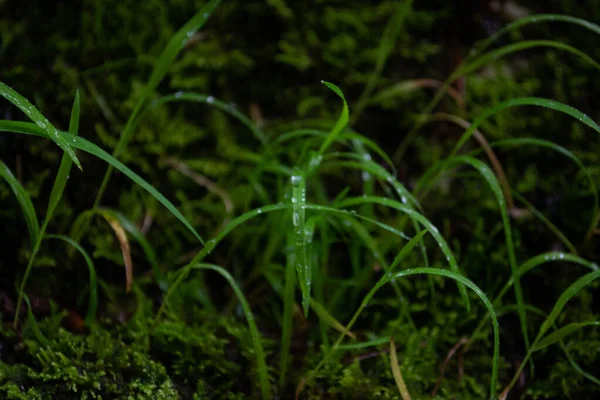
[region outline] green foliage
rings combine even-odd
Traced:
[[[48,5],[26,6],[0,1],[0,77],[0,94],[8,100],[0,102],[0,236],[2,240],[0,299],[2,321],[14,320],[13,329],[0,326],[0,397],[14,399],[81,398],[96,399],[294,398],[371,399],[400,399],[387,353],[394,338],[404,381],[413,398],[495,398],[508,383],[532,398],[596,398],[600,382],[597,376],[600,315],[593,305],[599,289],[598,255],[599,115],[591,100],[597,91],[598,26],[577,16],[600,18],[598,2],[547,4],[548,11],[570,13],[527,18],[485,35],[457,3],[352,0],[186,1],[68,1],[49,13]],[[123,280],[124,253],[133,259],[133,293],[127,293]],[[118,220],[129,240],[118,239],[94,214]],[[506,17],[473,11],[487,29]],[[567,263],[575,263],[592,270],[585,275]],[[532,1],[518,1],[524,7],[542,7]],[[71,162],[83,165],[83,171],[70,170]]]

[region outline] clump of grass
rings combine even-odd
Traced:
[[[473,347],[476,339],[489,338],[488,326],[492,328],[485,365],[472,372],[491,399],[508,394],[535,353],[559,343],[578,374],[595,380],[575,362],[563,346],[563,338],[600,323],[596,320],[578,321],[556,326],[566,303],[600,278],[597,266],[574,254],[552,253],[539,255],[520,265],[510,215],[512,196],[527,205],[527,201],[513,190],[496,163],[493,169],[474,155],[458,154],[490,117],[516,107],[537,106],[565,114],[600,134],[600,125],[575,108],[549,99],[530,97],[508,100],[488,108],[466,127],[447,157],[425,172],[411,192],[395,175],[393,162],[377,144],[352,129],[349,105],[341,89],[330,82],[322,82],[343,102],[339,118],[320,129],[291,130],[276,135],[255,125],[246,115],[209,95],[191,92],[168,95],[152,100],[169,67],[192,33],[203,26],[220,1],[212,0],[173,36],[160,56],[112,154],[78,135],[80,114],[79,93],[75,97],[68,132],[57,130],[34,106],[4,83],[0,83],[0,94],[24,112],[32,122],[0,121],[0,130],[36,136],[54,141],[64,153],[41,228],[31,198],[6,165],[0,161],[0,173],[16,196],[28,228],[31,251],[20,282],[13,326],[18,329],[22,299],[29,303],[26,288],[44,239],[60,239],[82,254],[88,269],[90,287],[85,323],[94,335],[101,335],[97,315],[98,301],[96,267],[80,242],[87,234],[94,215],[102,216],[116,232],[123,250],[127,289],[133,289],[145,318],[134,341],[147,352],[153,337],[168,323],[183,324],[186,318],[177,312],[185,302],[201,303],[208,309],[216,309],[219,298],[209,296],[207,270],[219,273],[235,294],[226,300],[245,317],[250,342],[243,357],[253,366],[249,378],[254,397],[271,399],[276,393],[301,395],[314,389],[324,370],[341,361],[343,352],[392,343],[389,377],[378,382],[385,387],[398,387],[401,397],[420,396],[433,386],[412,381],[401,373],[396,347],[404,338],[393,335],[364,338],[357,334],[356,326],[362,318],[362,328],[374,319],[366,315],[380,292],[387,294],[379,306],[392,304],[400,308],[398,317],[376,312],[377,317],[394,321],[414,333],[418,331],[411,300],[422,295],[414,282],[426,274],[431,308],[441,307],[438,297],[453,299],[452,307],[473,320],[481,319],[465,348]],[[218,227],[215,233],[201,234],[171,200],[117,159],[125,151],[139,124],[153,109],[177,102],[194,102],[213,107],[240,121],[258,140],[258,150],[248,150],[242,159],[253,171],[245,178],[252,184],[250,208]],[[442,176],[453,176],[465,166],[473,168],[490,189],[504,235],[505,267],[496,280],[503,287],[482,288],[439,229],[427,216],[421,203],[427,194],[435,191]],[[202,248],[193,252],[183,265],[159,264],[157,252],[138,227],[120,213],[100,206],[114,168],[120,171],[170,212]],[[573,23],[600,33],[596,25],[568,17],[546,16],[514,23],[483,44],[443,84],[394,155],[399,163],[413,139],[455,80],[513,52],[536,47],[551,47],[571,53],[596,68],[600,68],[592,58],[570,46],[550,40],[523,41],[482,53],[502,35],[525,24],[556,21]],[[75,148],[97,157],[109,165],[92,208],[76,217],[70,236],[45,232],[67,184],[72,162],[81,167]],[[525,300],[521,276],[544,263],[559,258],[593,269],[566,288],[548,313],[542,309],[543,323],[533,325],[530,316],[532,308]],[[499,310],[517,311],[525,354],[512,376],[502,368]],[[152,268],[152,284],[161,288],[155,314],[147,304],[151,297],[135,284],[127,234],[139,243]],[[597,222],[598,204],[596,185],[584,164],[569,151],[553,143],[533,138],[480,144],[490,160],[490,148],[523,144],[549,147],[572,159],[588,178],[594,203],[591,218]],[[390,26],[382,40],[377,66],[357,105],[359,112],[382,93],[373,94],[395,34]],[[295,326],[316,317],[318,343],[305,358],[292,353]],[[266,291],[276,294],[258,324],[243,283],[249,278],[266,282]],[[47,360],[66,360],[39,326],[29,306],[26,323]],[[131,388],[131,393],[156,396],[160,391],[177,396],[165,369],[151,361],[153,378],[147,391]],[[222,266],[210,258],[226,246],[226,252],[258,246],[248,267],[235,270],[226,265],[233,257],[224,257]],[[95,394],[92,381],[67,374],[63,377],[44,366],[44,374],[55,380],[70,379]],[[572,251],[575,247],[545,216],[534,212]],[[261,333],[260,326],[277,327],[277,339],[272,344]],[[445,279],[456,282],[459,297],[445,289]],[[411,5],[408,1],[391,20],[401,20]],[[349,186],[335,193],[328,185],[335,180]],[[501,301],[512,285],[515,304]],[[361,175],[359,188],[354,187],[356,171]],[[533,326],[537,332],[533,342],[528,338]],[[457,116],[445,115],[450,121],[465,121]],[[197,395],[204,393],[206,388],[198,382]],[[245,200],[228,195],[233,203]],[[300,360],[300,371],[290,368]],[[10,380],[9,373],[0,376],[0,380]],[[340,253],[337,243],[348,248]],[[129,361],[117,359],[119,366]],[[136,359],[136,368],[144,364]],[[72,340],[58,337],[59,342]],[[425,383],[434,377],[423,377]]]

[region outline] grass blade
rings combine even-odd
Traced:
[[[0,176],[6,181],[13,192],[20,206],[27,225],[31,247],[33,248],[37,242],[39,234],[39,226],[34,207],[28,194],[7,166],[0,160]]]
[[[24,300],[26,301],[28,308],[28,312],[27,316],[28,324],[34,335],[37,341],[42,345],[48,347],[50,346],[50,341],[45,337],[41,331],[33,313],[29,299],[27,295],[24,295]]]
[[[54,235],[50,234],[45,236],[45,239],[53,239],[62,240],[77,250],[82,256],[88,268],[89,276],[89,283],[90,287],[89,292],[88,308],[85,319],[85,323],[87,326],[91,326],[96,322],[97,306],[97,283],[95,267],[92,260],[82,246],[68,236],[60,235]]]
[[[325,140],[321,146],[318,153],[322,156],[328,148],[333,142],[336,138],[344,129],[347,125],[349,120],[349,111],[347,103],[342,91],[339,87],[331,83],[324,81],[320,82],[326,86],[334,92],[342,99],[343,105],[342,111],[339,117],[334,126]]]
[[[96,145],[80,137],[73,136],[63,132],[59,132],[59,134],[72,142],[73,146],[91,154],[103,160],[121,172],[145,190],[151,195],[173,214],[201,243],[204,243],[202,238],[196,231],[188,220],[182,215],[172,203],[142,178],[119,161]],[[47,138],[47,134],[32,123],[13,123],[13,121],[0,121],[0,131],[8,131],[34,135]]]
[[[291,177],[292,191],[292,219],[295,235],[295,239],[294,244],[295,248],[296,268],[300,287],[302,295],[302,305],[305,316],[308,316],[308,312],[310,304],[311,276],[311,270],[308,263],[305,207],[306,203],[306,181],[302,171],[296,170],[295,174]]]
[[[340,323],[337,319],[330,314],[325,307],[312,298],[310,300],[310,306],[315,312],[319,318],[332,328],[356,340],[356,336],[350,331],[345,331],[344,325]]]
[[[114,232],[116,236],[120,246],[123,258],[125,270],[126,282],[126,292],[130,293],[133,280],[133,263],[132,263],[130,247],[126,232],[118,221],[109,214],[107,213],[103,213],[100,209],[99,214],[103,216]]]
[[[390,338],[390,362],[393,376],[400,393],[402,400],[412,400],[402,376],[399,364],[397,357],[395,342],[394,338]]]
[[[63,154],[58,172],[55,179],[49,198],[49,202],[46,215],[45,222],[46,225],[52,217],[57,206],[61,198],[69,176],[72,165],[72,160],[67,154]],[[69,126],[69,135],[78,136],[80,111],[80,99],[79,92],[77,90],[72,108]]]
[[[234,117],[250,130],[253,134],[262,144],[266,144],[267,138],[263,131],[258,127],[245,115],[232,105],[217,99],[212,96],[191,92],[177,92],[175,94],[164,96],[152,102],[151,106],[154,107],[170,102],[185,101],[204,103],[219,109]]]
[[[216,271],[225,278],[235,293],[244,312],[248,325],[254,348],[259,378],[259,384],[263,399],[272,399],[272,394],[264,352],[261,342],[261,338],[249,305],[243,293],[229,272],[219,266],[210,264],[195,264],[192,269],[203,269]]]
[[[28,118],[32,120],[38,127],[46,132],[48,137],[56,143],[71,159],[81,171],[82,167],[74,152],[70,144],[65,138],[60,135],[58,130],[42,115],[40,111],[21,95],[13,89],[0,81],[0,96],[5,98],[26,114]]]
[[[178,54],[195,32],[202,27],[222,0],[212,0],[203,7],[182,27],[174,34],[167,44],[155,65],[149,80],[142,94],[128,120],[121,136],[113,153],[114,158],[118,157],[125,149],[131,139],[139,121],[139,118],[143,112],[151,95],[162,80],[166,74],[170,66]],[[113,170],[113,165],[109,165],[102,182],[94,203],[94,208],[99,205]]]
[[[587,322],[572,323],[563,327],[548,335],[541,339],[532,350],[534,351],[538,351],[542,349],[560,341],[565,337],[585,327],[592,326],[600,326],[600,321],[589,321]]]
[[[453,158],[448,161],[449,165],[456,163],[470,165],[478,171],[487,183],[492,191],[495,197],[499,207],[505,235],[505,241],[509,258],[509,262],[514,288],[515,296],[517,303],[518,313],[521,324],[521,331],[526,349],[530,349],[530,344],[527,329],[527,319],[518,269],[515,253],[511,227],[505,199],[499,183],[492,171],[484,162],[468,156],[459,156]]]

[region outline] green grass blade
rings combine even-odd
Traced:
[[[261,341],[261,337],[257,327],[250,307],[243,293],[229,272],[219,266],[210,264],[196,264],[192,269],[203,269],[216,271],[225,278],[235,293],[244,312],[248,325],[255,353],[259,379],[259,384],[263,399],[270,399],[274,396],[272,394],[264,352]]]
[[[532,350],[537,351],[556,343],[560,341],[565,337],[583,328],[590,326],[600,326],[600,321],[590,321],[584,322],[572,323],[561,328],[539,340],[536,345]]]
[[[27,100],[13,89],[0,81],[0,96],[5,98],[26,114],[28,118],[32,120],[35,124],[46,132],[48,137],[56,143],[71,159],[80,170],[82,169],[81,165],[72,148],[70,143],[65,138],[60,135],[58,130],[42,115],[40,111]]]
[[[454,155],[472,135],[477,128],[488,118],[498,113],[507,109],[522,106],[536,106],[551,109],[568,115],[586,125],[600,134],[600,126],[589,117],[575,108],[557,101],[534,97],[525,97],[523,98],[518,98],[505,101],[487,109],[474,121],[470,128],[465,131],[455,146],[452,153]]]
[[[310,306],[318,317],[323,321],[329,326],[339,332],[349,336],[355,339],[355,336],[350,332],[345,330],[344,325],[339,322],[335,317],[331,315],[327,309],[321,304],[314,299],[312,297],[310,300]]]
[[[456,163],[469,165],[476,169],[481,175],[487,183],[495,196],[500,212],[505,234],[505,241],[508,254],[511,273],[521,326],[521,330],[527,351],[530,346],[529,338],[527,330],[527,319],[518,269],[515,253],[511,226],[505,199],[500,185],[492,170],[483,162],[474,158],[466,156],[459,156],[450,159],[448,165]]]
[[[96,145],[80,137],[78,137],[62,132],[58,133],[72,143],[73,147],[77,148],[93,155],[103,160],[121,172],[134,182],[145,190],[157,200],[166,208],[202,243],[205,243],[199,234],[198,234],[191,224],[177,209],[173,204],[147,182],[142,178],[122,163]],[[0,121],[0,130],[4,130],[11,131],[39,136],[47,138],[47,134],[42,130],[32,124],[20,123],[22,124],[7,124],[11,121]]]
[[[305,209],[306,203],[306,178],[301,170],[296,170],[294,175],[291,177],[292,193],[291,202],[292,200],[292,215],[293,229],[295,233],[295,240],[294,242],[297,274],[302,296],[302,305],[305,316],[308,316],[308,312],[310,304],[310,294],[312,277],[311,274],[311,269],[308,263],[307,248],[306,221],[306,213]]]
[[[295,241],[294,231],[289,230],[287,234],[287,245],[284,288],[283,299],[282,334],[281,338],[280,351],[279,376],[279,387],[283,390],[286,380],[286,376],[289,365],[291,340],[293,331],[293,311],[296,283],[296,253],[292,251]]]
[[[28,306],[28,312],[27,316],[28,324],[34,335],[37,341],[42,345],[48,347],[50,346],[50,341],[45,337],[41,331],[33,313],[29,299],[27,295],[24,295],[24,299]]]
[[[342,111],[339,117],[334,126],[325,140],[321,146],[318,153],[321,155],[327,150],[336,138],[343,130],[347,126],[349,119],[349,111],[347,103],[342,91],[339,87],[331,83],[324,81],[320,82],[326,86],[334,92],[342,99],[343,105]]]
[[[31,246],[34,247],[37,242],[39,234],[39,226],[34,207],[28,194],[7,166],[0,160],[0,176],[6,181],[13,192],[21,208],[27,227]]]
[[[575,55],[590,64],[595,68],[600,70],[600,64],[583,52],[569,45],[555,41],[547,40],[532,40],[530,41],[523,41],[516,43],[507,45],[495,50],[493,50],[469,62],[462,65],[452,74],[453,80],[461,76],[467,76],[476,70],[505,56],[523,50],[542,47],[553,48],[566,51]]]
[[[441,235],[438,230],[426,217],[414,210],[399,202],[386,198],[375,196],[365,196],[346,199],[339,203],[339,207],[343,208],[353,206],[370,203],[377,204],[394,209],[406,214],[425,227],[435,240],[446,259],[452,271],[458,274],[462,274],[453,254],[447,243]],[[467,295],[465,287],[458,283],[459,291],[461,298],[467,309],[470,309],[470,302]]]
[[[391,337],[384,337],[372,340],[358,343],[340,345],[336,348],[339,350],[355,350],[383,345],[389,343]]]
[[[388,272],[393,272],[394,268],[400,264],[413,249],[422,239],[423,237],[429,230],[425,229],[416,234],[401,250],[397,255],[392,263],[388,268]]]
[[[537,14],[517,20],[507,25],[496,32],[492,35],[481,42],[476,44],[472,52],[473,56],[485,50],[493,43],[503,36],[517,29],[526,25],[547,22],[565,22],[577,25],[589,30],[594,33],[600,35],[600,26],[588,21],[578,18],[570,16],[557,14]]]
[[[572,284],[562,293],[549,315],[542,325],[539,332],[536,344],[541,336],[545,334],[554,323],[568,301],[588,285],[600,277],[600,269],[593,271],[580,278]]]
[[[55,239],[63,241],[77,250],[84,259],[88,268],[89,276],[89,293],[88,308],[85,319],[85,324],[88,326],[92,326],[96,320],[98,298],[97,291],[97,283],[95,267],[91,258],[82,246],[68,236],[50,234],[45,236],[45,239]]]
[[[55,179],[49,198],[49,202],[45,219],[44,224],[48,224],[54,213],[55,209],[59,202],[63,194],[70,172],[72,165],[72,160],[67,154],[63,154],[58,172]],[[80,99],[79,92],[77,90],[72,108],[69,126],[69,135],[78,136],[80,111]]]
[[[234,117],[250,130],[257,139],[263,144],[267,143],[267,138],[263,131],[259,128],[245,115],[232,105],[219,100],[212,96],[191,92],[177,92],[175,94],[164,96],[152,102],[151,106],[154,107],[170,102],[185,101],[204,103],[219,109]]]
[[[128,120],[121,136],[113,153],[113,157],[117,157],[124,151],[132,137],[139,121],[139,117],[143,112],[151,95],[167,73],[168,69],[179,53],[194,34],[198,30],[205,24],[215,9],[220,4],[221,0],[212,0],[203,7],[181,28],[172,37],[167,44],[155,65],[148,82],[142,94]],[[109,165],[102,182],[94,203],[94,207],[97,207],[100,203],[107,185],[112,173],[112,165]]]

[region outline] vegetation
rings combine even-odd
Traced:
[[[427,1],[219,1],[105,1],[61,2],[54,15],[43,1],[36,8],[0,0],[0,97],[0,230],[4,249],[0,261],[0,399],[281,399],[560,398],[593,399],[599,395],[600,333],[598,246],[600,163],[599,114],[592,104],[599,83],[591,78],[598,69],[599,5],[596,1],[563,3],[555,13],[536,14],[534,2],[508,2],[498,14]],[[467,26],[468,38],[458,35],[457,23]],[[472,15],[485,17],[481,32]],[[500,15],[514,20],[499,27]]]

